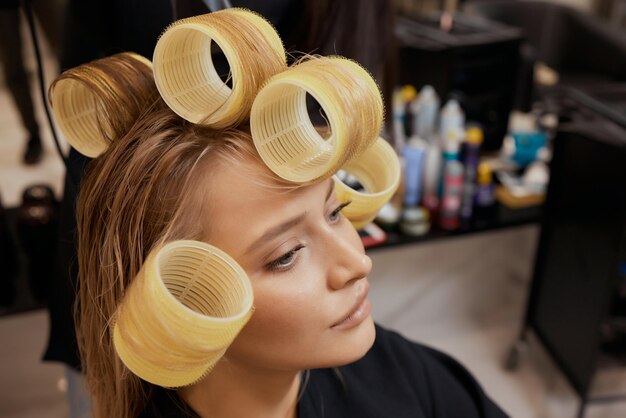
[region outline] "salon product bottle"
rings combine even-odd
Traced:
[[[421,236],[427,234],[431,228],[430,218],[428,210],[423,207],[418,206],[404,207],[399,225],[402,232],[407,235],[414,236]]]
[[[460,160],[460,150],[463,139],[462,131],[456,129],[448,132],[447,139],[443,143],[442,156],[444,163],[449,161],[456,160]]]
[[[417,98],[414,102],[414,126],[413,133],[429,142],[432,140],[439,109],[440,100],[433,87],[429,85],[425,85],[421,90]]]
[[[493,182],[493,176],[491,167],[486,161],[479,164],[477,171],[477,186],[475,202],[477,208],[486,208],[494,205],[495,201],[495,188]]]
[[[400,209],[390,202],[389,202],[381,208],[377,214],[375,219],[377,224],[384,230],[391,230],[399,223],[401,215],[401,207]]]
[[[413,104],[417,95],[416,89],[411,85],[406,85],[402,87],[401,92],[402,97],[405,108],[404,129],[405,137],[410,137],[415,135],[414,128],[414,120],[416,116],[413,111]]]
[[[396,152],[401,152],[405,145],[406,141],[404,122],[406,115],[405,113],[406,109],[401,90],[402,89],[396,88],[393,93],[392,105],[393,121],[393,129],[394,141]]]
[[[463,164],[457,160],[452,160],[447,163],[445,167],[443,192],[439,214],[439,223],[442,228],[448,230],[453,230],[458,228],[460,224],[459,218],[461,205],[463,182]]]
[[[422,182],[424,158],[427,147],[427,143],[422,139],[414,136],[409,139],[403,150],[403,154],[405,167],[405,187],[404,206],[407,207],[417,206],[419,204],[422,192]]]
[[[440,170],[440,179],[438,187],[438,196],[441,197],[443,193],[443,183],[446,165],[450,161],[459,161],[459,152],[463,136],[463,129],[451,129],[443,139],[442,144],[442,162]]]
[[[480,147],[483,141],[483,133],[481,128],[477,127],[471,127],[467,129],[465,141],[463,144],[462,156],[461,160],[464,166],[464,172],[463,193],[460,216],[463,225],[467,225],[472,217],[474,202],[474,197],[476,189],[476,176],[480,155]]]
[[[495,186],[493,182],[493,176],[491,166],[485,162],[479,164],[477,171],[477,187],[475,197],[474,219],[476,226],[482,226],[487,223],[493,218],[495,210]]]
[[[465,119],[464,113],[460,106],[458,101],[454,99],[449,99],[442,109],[440,119],[440,127],[439,131],[441,139],[444,141],[450,136],[449,132],[453,130],[461,131],[464,129]]]
[[[432,141],[428,146],[425,158],[424,177],[423,185],[424,191],[423,206],[433,214],[435,213],[439,205],[439,195],[438,190],[442,172],[442,154],[440,146],[436,141]]]

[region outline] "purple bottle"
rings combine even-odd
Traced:
[[[472,218],[476,187],[476,178],[480,155],[480,147],[483,141],[483,133],[481,129],[477,127],[469,127],[466,132],[466,137],[463,149],[462,160],[465,170],[464,174],[463,193],[460,216],[462,225],[467,225]]]

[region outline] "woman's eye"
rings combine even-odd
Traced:
[[[336,222],[338,221],[340,217],[341,211],[351,203],[351,200],[340,205],[334,210],[330,213],[329,218],[331,222]]]
[[[282,271],[287,270],[292,267],[295,261],[297,254],[295,254],[305,246],[299,245],[294,248],[282,256],[266,265],[266,268],[271,271]]]

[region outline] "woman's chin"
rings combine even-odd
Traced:
[[[370,350],[374,343],[376,336],[376,332],[373,319],[369,316],[361,325],[356,337],[358,340],[355,345],[357,348],[355,351],[355,357],[353,361],[356,361],[362,358]]]
[[[321,367],[340,367],[357,361],[366,355],[374,343],[376,336],[376,332],[373,320],[370,316],[362,322],[359,326],[352,329],[339,331],[334,337],[336,347],[333,351],[329,359],[329,363]]]

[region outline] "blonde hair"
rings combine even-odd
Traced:
[[[77,209],[79,280],[79,291],[77,305],[77,334],[83,364],[89,388],[93,396],[95,416],[131,417],[136,415],[144,408],[151,386],[128,371],[118,358],[112,343],[110,322],[130,282],[136,275],[151,249],[164,242],[179,239],[207,240],[206,222],[196,222],[205,218],[207,185],[200,182],[208,176],[204,173],[221,160],[239,160],[257,158],[249,134],[241,130],[216,131],[185,122],[168,109],[160,109],[144,116],[129,132],[103,155],[92,162],[81,186]]]
[[[50,88],[50,101],[54,109],[57,122],[69,141],[79,152],[90,157],[96,157],[118,138],[124,135],[128,128],[146,108],[156,101],[159,96],[153,76],[151,63],[146,59],[134,53],[120,53],[107,58],[94,61],[88,64],[68,70],[54,80]]]
[[[76,305],[77,336],[83,369],[92,398],[94,417],[135,417],[145,408],[151,393],[152,385],[138,378],[123,365],[116,353],[112,343],[110,323],[127,287],[136,275],[150,250],[161,243],[178,239],[191,239],[206,241],[209,233],[207,222],[195,222],[205,216],[208,188],[205,180],[213,165],[235,162],[260,184],[289,190],[300,186],[280,180],[262,164],[254,146],[247,126],[243,125],[236,129],[217,130],[185,121],[168,108],[158,97],[144,113],[129,118],[128,108],[108,112],[116,124],[122,118],[133,123],[102,155],[92,161],[82,182],[77,204],[79,288]],[[88,81],[92,73],[83,66],[73,70],[72,76]],[[119,91],[109,96],[100,96],[103,101],[125,92]],[[152,95],[153,91],[147,88],[141,94]],[[116,77],[118,73],[110,72],[108,77]],[[114,106],[114,102],[106,101],[106,106]],[[244,160],[254,164],[241,164]]]
[[[210,224],[200,219],[207,219],[211,170],[219,164],[237,164],[240,172],[258,185],[288,191],[330,177],[338,167],[333,166],[323,175],[308,181],[294,182],[280,178],[264,164],[253,142],[247,120],[256,95],[251,93],[241,97],[241,108],[246,110],[245,115],[237,114],[231,125],[209,127],[187,121],[170,109],[159,95],[151,72],[147,70],[146,61],[126,54],[121,54],[81,66],[61,76],[52,87],[68,79],[80,83],[92,93],[98,109],[103,109],[96,119],[98,130],[110,145],[92,162],[82,183],[77,206],[79,289],[76,306],[77,337],[83,368],[92,398],[94,417],[135,417],[146,408],[154,387],[131,372],[123,363],[114,348],[111,323],[129,285],[138,273],[150,251],[168,241],[181,240],[208,241]],[[382,119],[382,103],[376,85],[366,77],[354,77],[356,64],[340,59],[325,59],[339,66],[336,77],[325,82],[343,86],[336,109],[346,121],[345,145],[360,144],[351,151],[347,145],[342,151],[348,156],[363,152],[377,137]],[[259,54],[256,64],[259,68],[276,68],[276,56]],[[308,65],[300,63],[291,73],[296,74]],[[313,61],[309,67],[322,68]],[[321,62],[326,58],[314,58]]]

